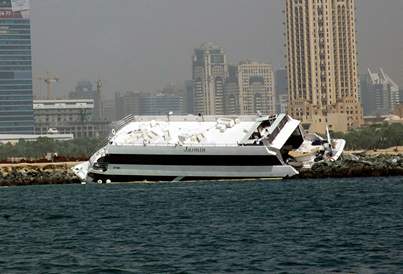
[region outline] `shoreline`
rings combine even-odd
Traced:
[[[311,179],[334,178],[343,178],[366,177],[390,177],[403,176],[403,154],[391,155],[387,155],[382,154],[375,156],[366,156],[357,158],[357,156],[345,155],[343,159],[333,162],[323,162],[315,164],[310,170],[302,170],[300,174],[290,179]]]
[[[81,182],[72,171],[70,168],[79,162],[69,162],[47,163],[39,162],[41,163],[26,163],[4,164],[0,164],[0,186],[16,186],[39,185],[66,184],[80,184]]]
[[[287,179],[289,180],[304,179],[339,178],[364,177],[376,177],[403,176],[403,153],[398,152],[390,153],[386,153],[384,149],[383,151],[347,152],[343,155],[343,159],[333,162],[321,162],[314,165],[311,169],[305,170],[301,170],[299,175]],[[36,163],[4,163],[0,164],[0,186],[16,186],[39,185],[66,184],[81,184],[81,180],[74,174],[70,168],[81,162],[40,162]]]

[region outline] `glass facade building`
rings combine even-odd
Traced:
[[[142,96],[141,101],[141,115],[166,115],[171,112],[175,115],[183,115],[185,112],[185,108],[184,99],[182,96],[172,95],[157,94],[155,95]]]
[[[8,0],[0,0],[0,134],[32,134],[34,130],[33,107],[32,72],[31,47],[31,38],[29,0],[22,1]]]

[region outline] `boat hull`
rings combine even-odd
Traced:
[[[287,165],[269,166],[179,166],[165,165],[161,166],[147,165],[110,165],[107,171],[93,170],[89,171],[87,181],[97,182],[101,181],[122,182],[147,181],[182,181],[205,180],[236,179],[247,179],[270,178],[276,179],[290,177],[297,175],[299,173],[292,167]]]
[[[317,149],[321,152],[326,152],[324,140],[318,136],[313,136],[312,140],[305,140],[304,133],[299,121],[292,118],[285,114],[274,115],[242,120],[237,118],[207,117],[207,119],[193,116],[164,121],[163,117],[149,121],[135,121],[124,119],[118,129],[113,131],[106,145],[98,151],[89,159],[89,163],[76,166],[72,169],[80,178],[84,178],[88,182],[102,182],[161,181],[236,179],[279,178],[293,177],[299,173],[296,169],[300,167],[302,162],[297,162],[298,166],[286,164],[296,159],[292,157],[283,159],[291,150],[300,150],[304,153],[312,151],[314,141],[319,141],[320,145]],[[310,166],[317,160],[316,153],[303,160],[302,165]],[[335,159],[340,156],[337,148],[327,154]],[[341,152],[343,146],[339,145]]]

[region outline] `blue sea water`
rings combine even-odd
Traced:
[[[379,178],[273,181],[171,183],[167,184],[99,185],[73,185],[0,188],[0,273],[329,273],[403,273],[403,178]]]

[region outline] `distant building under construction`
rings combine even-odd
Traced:
[[[63,99],[61,100],[34,100],[35,128],[35,134],[42,135],[55,133],[60,134],[73,134],[75,138],[95,138],[107,136],[110,132],[110,122],[106,121],[99,121],[94,119],[94,99]]]

